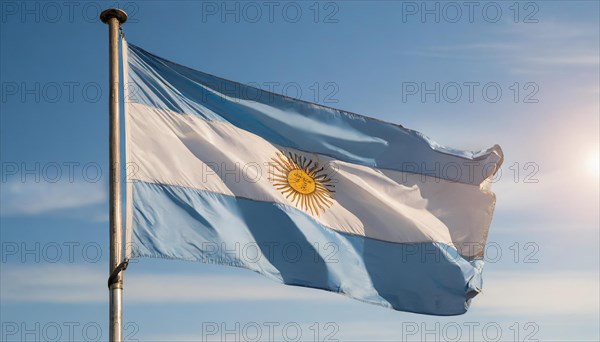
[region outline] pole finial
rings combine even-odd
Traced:
[[[120,9],[116,8],[110,8],[101,12],[100,17],[100,19],[103,23],[108,24],[110,20],[110,19],[115,18],[119,21],[120,25],[126,22],[128,18],[128,16],[126,12]]]

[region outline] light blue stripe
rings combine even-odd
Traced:
[[[134,102],[182,113],[194,114],[206,120],[225,121],[237,127],[255,134],[274,144],[329,156],[339,160],[378,168],[430,175],[453,181],[478,185],[502,164],[502,151],[498,145],[478,152],[461,151],[439,145],[420,133],[400,126],[360,115],[294,99],[230,81],[182,66],[156,56],[129,43],[129,72],[127,101]]]
[[[267,202],[262,202],[187,188],[155,184],[136,181],[133,185],[133,257],[154,257],[179,259],[229,265],[250,269],[285,284],[316,288],[340,293],[359,300],[392,308],[398,310],[437,315],[453,315],[465,313],[472,298],[481,287],[481,273],[483,262],[479,260],[469,262],[459,255],[454,248],[438,243],[399,244],[386,242],[335,231],[321,225],[309,216],[293,207]]]

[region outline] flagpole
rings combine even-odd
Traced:
[[[109,278],[108,282],[109,292],[109,342],[122,342],[122,309],[123,271],[126,266],[122,261],[122,227],[120,163],[120,129],[119,106],[119,31],[121,24],[127,20],[127,14],[120,9],[110,8],[100,13],[100,19],[109,26],[109,145],[109,185],[110,243]]]

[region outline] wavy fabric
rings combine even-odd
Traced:
[[[400,126],[357,114],[294,99],[230,81],[182,66],[156,56],[134,45],[129,44],[130,66],[128,101],[149,105],[160,109],[196,115],[204,120],[223,121],[262,137],[273,144],[326,155],[339,160],[373,167],[428,175],[463,183],[479,185],[496,172],[503,159],[502,149],[497,145],[480,151],[471,152],[453,149],[437,144],[423,134]]]
[[[438,315],[455,315],[466,312],[472,297],[481,291],[482,256],[495,204],[495,195],[489,190],[490,180],[502,163],[503,155],[499,146],[476,152],[459,151],[438,145],[418,132],[371,118],[270,93],[184,67],[129,44],[124,50],[127,101],[125,107],[127,161],[133,166],[128,173],[126,243],[129,257],[155,257],[188,260],[247,268],[284,284],[310,287],[340,293],[359,300],[404,311]]]
[[[472,298],[481,290],[482,261],[468,262],[450,246],[439,243],[404,244],[392,243],[334,231],[323,226],[301,211],[289,206],[251,200],[175,186],[161,185],[138,181],[134,183],[134,231],[132,257],[148,257],[178,259],[246,268],[285,284],[315,288],[339,293],[369,303],[404,311],[440,315],[455,315],[465,313]]]

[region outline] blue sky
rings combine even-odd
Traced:
[[[451,340],[460,334],[460,340],[596,340],[600,339],[598,171],[600,6],[597,1],[474,2],[472,16],[466,3],[380,1],[294,2],[150,1],[116,3],[131,14],[123,29],[129,41],[163,57],[206,72],[278,92],[390,121],[421,131],[443,145],[476,150],[498,143],[507,156],[495,186],[498,203],[490,232],[484,293],[475,298],[469,313],[458,317],[433,317],[397,312],[316,290],[281,286],[248,271],[177,261],[143,259],[131,264],[125,279],[125,337],[129,340],[197,340],[252,339],[259,331],[263,340],[293,340],[298,326],[302,340]],[[115,6],[115,2],[2,2],[0,7],[1,141],[1,304],[2,340],[86,340],[106,340],[108,251],[107,28],[96,19],[99,9]],[[438,7],[440,15],[421,13]],[[469,84],[475,89],[469,99]]]

